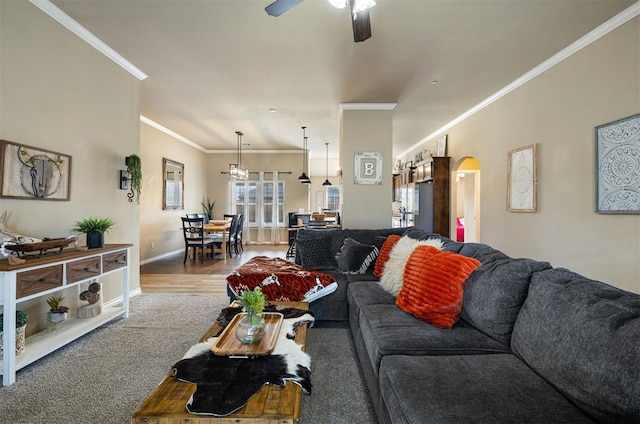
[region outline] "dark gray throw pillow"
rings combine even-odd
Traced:
[[[342,248],[336,257],[339,270],[346,274],[354,275],[359,274],[364,274],[372,271],[379,253],[379,249],[375,246],[361,243],[351,238],[344,239],[344,242]]]
[[[337,268],[337,264],[331,248],[331,239],[328,237],[323,237],[321,238],[297,239],[296,242],[296,249],[298,254],[300,255],[301,265],[305,270],[322,270],[335,269]]]

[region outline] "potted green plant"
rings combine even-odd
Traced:
[[[25,335],[26,326],[29,319],[29,317],[27,313],[18,309],[16,312],[16,355],[21,354],[25,349],[25,344],[26,340]],[[3,334],[4,326],[3,313],[0,313],[0,359],[4,358],[3,357]]]
[[[47,324],[57,323],[66,320],[68,315],[69,307],[61,305],[64,296],[50,296],[47,300],[50,310],[47,315]]]
[[[209,218],[210,221],[214,219],[214,214],[213,210],[215,203],[215,199],[212,203],[210,200],[208,196],[201,204],[203,208],[203,212],[207,214]]]
[[[110,229],[115,223],[111,218],[107,217],[101,218],[93,217],[89,217],[76,222],[75,225],[74,230],[87,234],[87,248],[95,248],[104,247],[104,233]]]
[[[265,322],[262,316],[265,303],[265,297],[259,286],[250,291],[244,291],[239,299],[240,302],[247,314],[239,320],[236,329],[236,336],[241,343],[248,344],[258,343],[263,337],[266,331],[265,326]]]
[[[125,158],[125,163],[127,167],[127,171],[129,174],[132,193],[135,193],[137,202],[139,203],[141,193],[142,185],[142,179],[141,160],[139,156],[135,154],[131,154]],[[131,201],[131,197],[129,200]]]

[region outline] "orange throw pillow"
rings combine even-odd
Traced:
[[[403,286],[396,299],[396,305],[405,312],[409,313],[422,320],[441,328],[450,329],[459,320],[463,298],[463,287],[468,277],[481,263],[475,259],[450,252],[439,250],[431,246],[419,246],[414,251],[405,266]]]
[[[376,261],[373,273],[376,277],[380,278],[382,276],[382,272],[386,263],[389,259],[389,256],[391,251],[395,245],[402,237],[398,235],[389,235],[386,239],[381,248],[378,256]]]

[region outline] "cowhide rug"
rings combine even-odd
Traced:
[[[218,337],[213,337],[204,342],[192,346],[181,360],[174,365],[173,370],[176,379],[197,384],[197,389],[186,405],[188,413],[218,416],[229,415],[246,405],[249,399],[266,384],[272,384],[282,386],[288,381],[298,384],[306,394],[310,394],[312,386],[310,380],[310,358],[293,339],[297,328],[304,323],[312,325],[315,319],[311,312],[290,308],[277,310],[285,315],[276,345],[271,355],[251,358],[238,358],[214,355],[211,348]],[[242,308],[225,308],[220,315],[218,322],[228,323],[230,318]]]

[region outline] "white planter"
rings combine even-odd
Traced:
[[[26,325],[21,327],[16,328],[16,356],[22,353],[25,351],[26,339],[25,335]],[[3,357],[3,332],[0,332],[0,359],[4,358]]]
[[[50,312],[50,322],[53,323],[57,323],[66,320],[68,316],[68,314],[67,312],[61,313]]]

